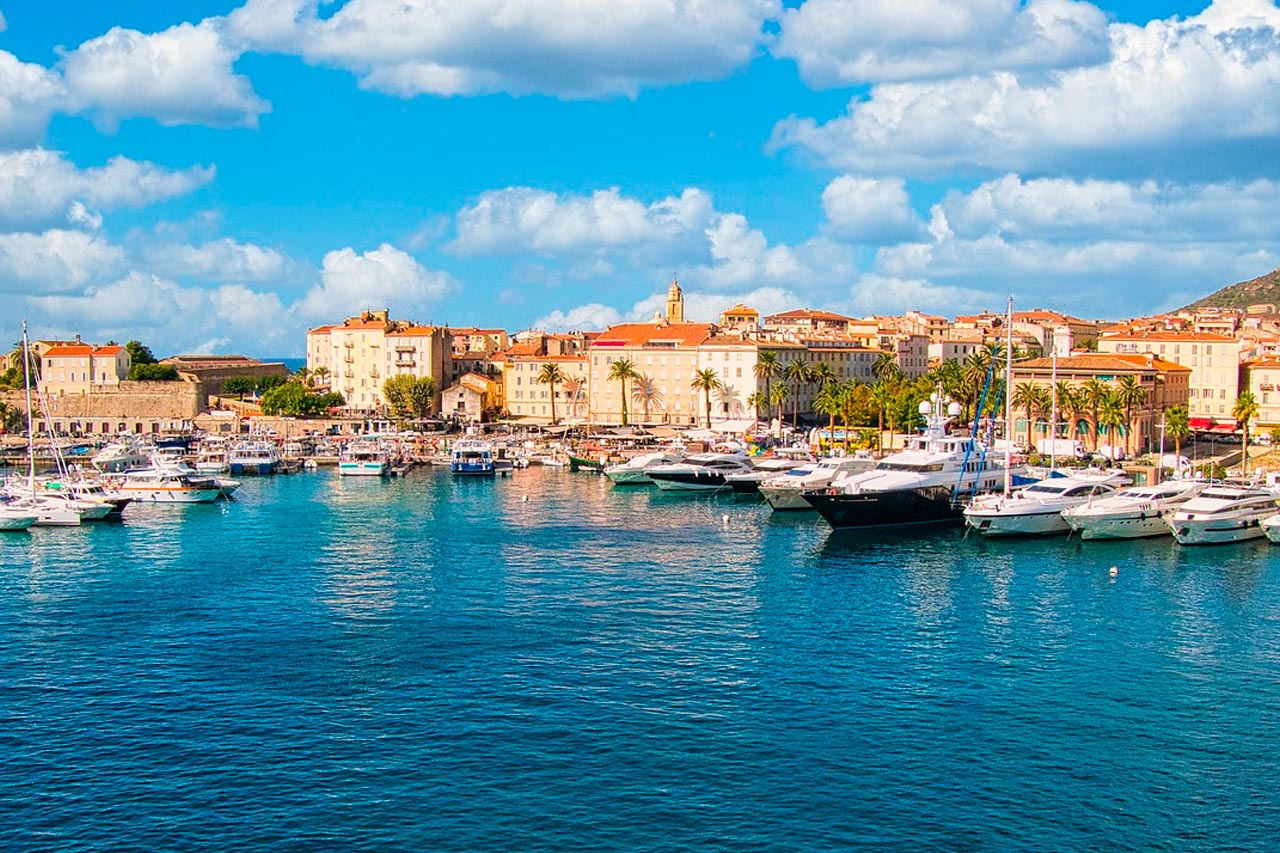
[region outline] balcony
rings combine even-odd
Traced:
[[[370,378],[376,379],[380,377],[380,373],[376,367],[370,370],[369,375]]]
[[[344,371],[343,375],[349,379],[353,379],[355,375],[352,369],[349,368]]]
[[[348,354],[344,356],[343,361],[348,364],[354,363],[354,359],[352,354],[348,353]]]

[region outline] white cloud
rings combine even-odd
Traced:
[[[411,256],[389,244],[383,244],[379,248],[358,255],[351,247],[329,252],[324,258],[321,271],[321,282],[308,292],[295,309],[305,317],[329,319],[348,316],[363,309],[391,307],[401,314],[424,319],[420,313],[436,306],[441,297],[456,284],[448,273],[426,269]]]
[[[711,197],[704,191],[690,187],[678,197],[670,196],[648,205],[634,198],[623,196],[616,187],[586,195],[560,194],[528,187],[510,187],[483,193],[476,202],[462,209],[457,216],[457,237],[450,245],[451,250],[463,255],[565,252],[675,241],[704,227],[714,211]]]
[[[149,266],[162,275],[179,278],[189,277],[213,281],[244,282],[267,282],[281,280],[292,267],[288,258],[275,249],[235,241],[229,238],[222,238],[199,245],[177,244],[165,244],[146,248],[143,253]]]
[[[502,92],[519,95],[537,93],[568,97],[635,96],[641,88],[723,78],[750,61],[762,40],[763,23],[778,14],[778,0],[700,0],[696,2],[656,2],[640,0],[352,0],[321,18],[316,0],[251,0],[227,18],[230,31],[257,49],[299,54],[310,63],[348,69],[357,75],[362,86],[402,97],[424,94],[447,96]]]
[[[933,78],[999,70],[1062,68],[1098,63],[1107,59],[1106,15],[1093,4],[1068,0],[1029,0],[1025,6],[1016,0],[912,0],[810,0],[782,15],[781,33],[774,55],[795,59],[806,82],[820,87]]]
[[[259,116],[270,110],[270,105],[255,94],[249,79],[234,73],[232,65],[239,55],[223,36],[220,22],[211,18],[198,24],[183,23],[153,35],[117,27],[65,54],[59,64],[67,87],[80,105],[111,129],[122,119],[140,116],[151,117],[165,126],[195,124],[223,127],[257,127]]]
[[[22,147],[36,143],[43,138],[50,116],[65,105],[67,94],[60,78],[57,74],[39,65],[22,62],[9,52],[0,51],[0,149]]]
[[[81,227],[91,231],[95,231],[101,228],[103,223],[103,218],[101,214],[87,208],[81,201],[74,201],[69,207],[67,213],[67,222],[72,225]]]
[[[73,230],[52,229],[41,233],[0,233],[0,284],[6,293],[45,293],[76,290],[93,281],[100,281],[119,273],[124,263],[124,251],[99,236]]]
[[[833,180],[823,191],[822,204],[829,223],[829,231],[836,236],[859,243],[873,244],[899,242],[920,237],[924,232],[924,223],[911,207],[904,179],[879,179],[844,175]]]
[[[989,293],[969,287],[936,285],[924,278],[905,279],[874,274],[867,274],[860,277],[849,291],[849,310],[858,314],[878,314],[901,313],[909,310],[940,311],[952,313],[988,304],[991,298]]]
[[[567,310],[556,310],[534,321],[533,328],[555,331],[586,330],[601,330],[609,326],[624,322],[648,322],[665,311],[667,292],[663,290],[634,303],[625,311],[600,303],[589,303]],[[685,290],[685,316],[688,320],[700,322],[716,322],[723,311],[736,303],[743,303],[754,307],[763,314],[775,313],[805,304],[802,298],[786,288],[762,287],[747,291],[727,293]]]
[[[181,170],[172,170],[150,163],[131,160],[122,156],[113,157],[105,166],[81,169],[66,159],[63,153],[39,148],[0,153],[0,227],[22,229],[66,223],[68,215],[76,202],[96,208],[138,207],[191,192],[212,180],[215,173],[212,167],[193,167]]]
[[[582,330],[597,331],[622,322],[622,315],[617,309],[600,303],[589,303],[571,309],[567,311],[555,310],[535,320],[532,327],[550,331],[577,331]]]
[[[931,82],[875,86],[867,99],[853,98],[845,115],[822,125],[811,119],[789,118],[776,126],[773,145],[798,145],[832,166],[869,174],[940,174],[963,168],[998,171],[1076,168],[1093,172],[1106,168],[1138,171],[1271,168],[1275,152],[1247,155],[1249,145],[1265,139],[1273,149],[1280,127],[1280,9],[1266,0],[1219,0],[1197,17],[1153,21],[1142,27],[1114,22],[1107,28],[1112,60],[1102,65],[1028,76],[999,72]],[[1229,144],[1239,146],[1240,156],[1225,155]]]

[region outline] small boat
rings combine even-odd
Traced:
[[[1099,475],[1050,476],[1009,494],[990,494],[976,499],[963,511],[966,525],[985,536],[1032,536],[1066,533],[1071,529],[1062,512],[1100,497],[1113,494],[1117,488],[1128,481],[1121,473],[1107,472]]]
[[[194,469],[199,473],[215,475],[229,473],[230,468],[227,448],[224,441],[202,443],[197,452],[193,464]]]
[[[1262,537],[1267,533],[1262,524],[1280,513],[1275,493],[1267,489],[1249,486],[1218,484],[1209,487],[1177,509],[1167,520],[1175,538],[1181,545],[1234,543]]]
[[[1062,516],[1072,530],[1079,533],[1082,539],[1116,539],[1164,536],[1171,532],[1166,519],[1173,511],[1201,493],[1208,484],[1201,480],[1172,479],[1154,486],[1136,486],[1123,488],[1110,495],[1063,510]]]
[[[168,503],[209,503],[218,499],[223,493],[213,478],[193,476],[171,467],[156,467],[135,470],[124,473],[119,492],[141,502]]]
[[[21,505],[16,502],[8,500],[0,500],[0,531],[7,532],[16,532],[25,531],[35,524],[38,515],[34,508]]]
[[[605,467],[603,473],[615,485],[651,485],[653,482],[648,473],[649,469],[661,465],[675,464],[684,460],[684,454],[677,450],[660,450],[636,456],[623,462]]]
[[[807,448],[779,448],[772,452],[769,456],[751,459],[752,465],[751,470],[725,475],[726,483],[736,494],[756,494],[764,481],[783,473],[803,467],[816,461]]]
[[[378,441],[356,441],[345,447],[339,457],[338,474],[345,476],[387,476],[390,464],[388,450]]]
[[[648,473],[654,484],[663,491],[713,491],[729,489],[726,476],[750,471],[752,467],[749,457],[745,453],[740,452],[692,454],[679,463],[656,466],[650,469]]]
[[[119,473],[131,468],[147,465],[150,457],[150,451],[131,439],[124,439],[109,443],[90,459],[91,465],[97,470],[104,473]]]
[[[278,469],[281,459],[280,453],[271,441],[247,441],[234,444],[228,450],[228,464],[230,476],[237,477],[251,475],[264,476],[274,474]]]
[[[490,476],[495,473],[494,459],[490,443],[481,439],[463,438],[453,443],[450,462],[450,470],[454,475]]]
[[[771,477],[760,483],[759,489],[774,511],[813,511],[813,505],[802,496],[805,491],[825,488],[837,477],[869,471],[876,465],[874,458],[867,451],[860,451],[853,456],[824,458],[810,465],[801,466]]]

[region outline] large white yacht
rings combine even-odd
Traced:
[[[1208,484],[1204,480],[1172,479],[1156,485],[1123,488],[1110,495],[1063,510],[1062,516],[1072,530],[1078,532],[1083,539],[1112,539],[1149,537],[1169,535],[1170,529],[1165,518],[1179,507],[1202,492]]]
[[[991,494],[978,499],[964,510],[965,523],[984,536],[1029,536],[1065,533],[1071,529],[1062,515],[1064,510],[1083,504],[1093,499],[1112,494],[1127,481],[1123,474],[1116,472],[1105,472],[1098,475],[1078,474],[1071,476],[1051,476],[1008,494]]]
[[[1267,532],[1262,523],[1280,513],[1276,495],[1268,489],[1248,486],[1219,484],[1210,486],[1176,510],[1167,520],[1179,544],[1220,544],[1244,541],[1264,536]]]
[[[648,473],[648,469],[662,465],[676,464],[684,460],[684,455],[680,450],[669,449],[656,451],[636,456],[623,462],[605,467],[603,472],[614,485],[651,485],[652,481]]]
[[[807,447],[786,447],[773,450],[770,456],[751,458],[752,466],[750,470],[726,475],[725,482],[735,493],[746,494],[753,494],[758,492],[760,486],[764,481],[777,475],[815,463],[815,458]]]
[[[155,466],[124,473],[119,488],[119,492],[141,502],[170,503],[209,503],[221,496],[222,492],[214,478],[193,476],[171,467]]]
[[[860,451],[853,456],[824,458],[810,465],[805,465],[770,477],[761,482],[759,489],[774,511],[813,511],[813,506],[802,496],[805,491],[825,488],[835,479],[843,475],[866,472],[876,465],[874,458],[866,451]]]
[[[707,453],[690,455],[683,462],[649,468],[649,476],[658,488],[665,491],[710,491],[727,489],[726,475],[749,471],[752,467],[749,457],[743,451],[727,453]]]
[[[925,416],[927,425],[923,433],[910,439],[905,449],[882,459],[869,471],[845,475],[831,482],[828,487],[804,492],[804,497],[828,523],[837,528],[863,528],[961,522],[964,501],[975,492],[984,493],[1000,487],[1006,478],[1003,461],[986,452],[984,446],[969,435],[949,436],[945,428],[962,409],[935,392],[931,399],[920,404],[920,413]]]

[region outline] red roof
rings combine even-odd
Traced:
[[[592,343],[591,347],[638,347],[657,342],[674,343],[678,346],[690,347],[699,345],[710,336],[714,328],[712,324],[700,323],[636,323],[615,325],[607,329]]]
[[[85,344],[78,345],[60,345],[52,347],[44,352],[44,358],[75,357],[93,356],[98,357],[116,356],[125,349],[120,345],[109,345],[97,347]]]

